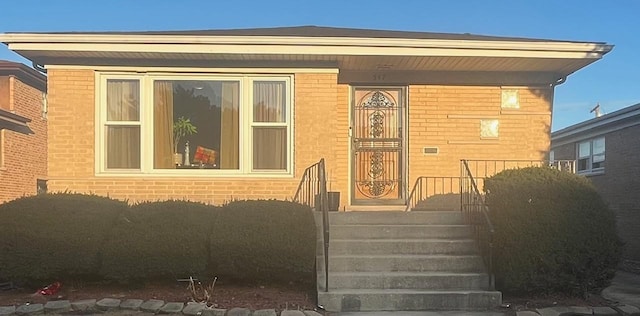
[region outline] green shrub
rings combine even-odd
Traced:
[[[531,168],[504,171],[486,180],[485,185],[486,199],[496,231],[495,240],[495,262],[496,282],[499,289],[512,294],[536,294],[563,293],[573,295],[584,295],[588,292],[606,286],[613,276],[621,254],[621,243],[616,233],[615,216],[598,194],[589,180],[584,177],[548,168]]]
[[[209,242],[208,238],[212,220],[219,208],[198,203],[183,201],[164,201],[162,202],[147,202],[132,206],[120,220],[111,233],[108,241],[103,248],[103,262],[101,272],[105,278],[126,281],[165,278],[186,278],[190,276],[205,276],[208,260]]]
[[[248,280],[272,280],[281,281],[305,279],[311,280],[314,272],[315,252],[315,226],[312,212],[310,208],[296,203],[271,200],[260,200],[256,201],[236,201],[223,206],[219,215],[214,222],[214,227],[211,231],[211,272],[222,278]]]
[[[100,263],[99,249],[107,233],[114,224],[117,218],[127,207],[126,203],[99,196],[63,193],[58,193],[20,198],[0,205],[0,279],[27,282],[43,282],[71,278],[80,279],[97,277]]]

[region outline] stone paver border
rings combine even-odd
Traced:
[[[67,301],[50,301],[45,304],[26,304],[18,306],[0,306],[0,316],[31,315],[45,314],[50,315],[74,315],[78,312],[87,313],[99,313],[98,310],[111,312],[139,310],[149,313],[165,313],[174,315],[197,316],[243,316],[247,315],[268,316],[278,316],[277,312],[272,309],[252,311],[246,308],[236,307],[228,310],[209,307],[202,303],[191,302],[186,304],[180,303],[172,303],[153,299],[145,301],[136,299],[128,299],[124,301],[110,298],[105,298],[100,300],[92,299],[79,300],[71,302]],[[640,316],[640,307],[622,304],[620,305],[595,307],[573,306],[560,306],[538,309],[534,311],[530,310],[516,312],[516,316],[567,316],[571,315],[616,316]],[[306,310],[286,310],[281,312],[279,316],[322,316],[323,314],[316,311]]]

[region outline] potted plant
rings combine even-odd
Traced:
[[[188,135],[191,135],[197,133],[197,127],[191,123],[190,119],[181,116],[174,122],[173,126],[173,130],[174,160],[174,164],[181,165],[183,161],[183,154],[178,151],[178,145],[181,139]]]

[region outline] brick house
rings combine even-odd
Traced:
[[[304,168],[325,157],[331,190],[342,193],[341,207],[369,204],[404,204],[412,183],[421,175],[459,176],[459,159],[543,159],[548,148],[554,86],[563,82],[568,75],[597,60],[611,49],[610,44],[452,34],[311,27],[163,32],[54,33],[16,33],[0,35],[10,49],[46,68],[49,82],[48,106],[49,135],[48,186],[51,191],[68,190],[101,194],[133,201],[178,198],[218,203],[235,198],[292,198]],[[180,117],[187,118],[197,127],[197,133],[177,139],[171,127]],[[373,182],[372,169],[385,175]]]
[[[552,159],[573,159],[577,161],[576,168],[577,174],[582,174],[589,178],[612,209],[616,212],[618,231],[621,237],[626,243],[624,255],[625,259],[640,262],[640,204],[640,199],[637,194],[640,190],[640,168],[636,163],[640,156],[640,103],[611,113],[570,126],[552,133],[552,143],[550,155]]]
[[[317,230],[324,249],[318,257],[318,303],[330,311],[454,309],[490,308],[500,304],[502,295],[493,288],[491,264],[484,247],[477,248],[472,226],[487,225],[464,223],[461,211],[393,212],[407,209],[435,196],[457,196],[458,208],[467,191],[463,191],[461,160],[542,161],[549,150],[554,87],[565,82],[567,76],[600,59],[613,48],[610,44],[455,34],[351,29],[308,26],[258,29],[151,32],[58,33],[14,33],[0,35],[0,41],[48,72],[48,190],[88,192],[131,201],[185,199],[217,204],[234,199],[292,199],[310,170],[325,170],[329,190],[341,195],[337,208],[362,212],[333,212],[329,222],[325,211],[319,224],[333,232],[330,240],[326,230]],[[468,174],[481,169],[487,177],[490,165],[477,163]],[[443,188],[423,193],[422,188]]]
[[[33,69],[19,63],[0,60],[0,203],[14,199],[24,195],[32,195],[37,193],[37,186],[39,182],[42,186],[47,175],[47,127],[44,104],[46,92],[46,77]]]

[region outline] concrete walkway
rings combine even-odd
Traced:
[[[601,295],[605,298],[614,302],[635,306],[640,308],[640,275],[622,271],[617,271],[611,285],[602,291]]]
[[[346,312],[342,313],[330,314],[328,315],[335,316],[400,316],[502,316],[506,313],[490,312],[484,312],[462,311],[428,311],[420,312],[400,311],[395,312]]]

